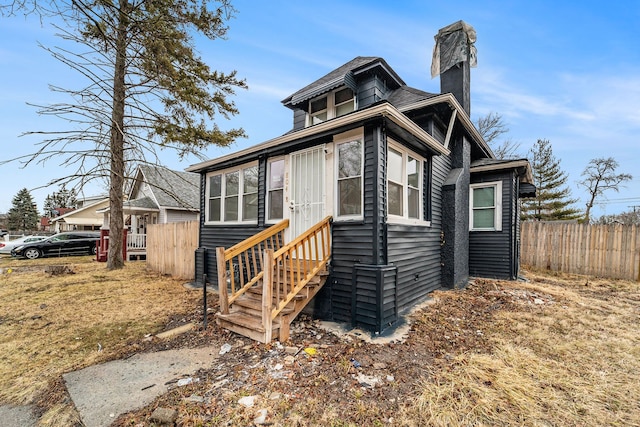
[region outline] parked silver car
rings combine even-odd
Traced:
[[[11,250],[15,247],[22,245],[27,243],[40,241],[46,239],[47,236],[25,236],[9,241],[0,241],[0,254],[11,254]]]

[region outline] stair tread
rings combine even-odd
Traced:
[[[228,314],[217,313],[218,323],[223,327],[240,334],[251,337],[257,340],[261,340],[260,334],[264,334],[266,330],[262,325],[262,293],[263,289],[262,284],[258,284],[251,287],[241,296],[235,300]],[[298,314],[311,298],[316,295],[319,290],[324,284],[329,273],[327,269],[323,269],[315,274],[279,314],[283,315]],[[277,316],[272,325],[272,331],[276,331],[280,329],[281,316]],[[273,301],[274,304],[279,304],[274,292]],[[286,293],[280,292],[280,298],[286,296]],[[279,288],[285,288],[284,284],[280,283]],[[290,290],[290,285],[285,287]]]
[[[239,325],[259,332],[263,332],[266,330],[262,325],[262,319],[258,317],[250,315],[244,312],[240,311],[233,311],[228,314],[224,314],[218,313],[217,316],[218,318],[227,322]],[[274,330],[279,328],[279,322],[277,319],[273,321],[273,328]]]
[[[254,299],[246,298],[239,298],[234,302],[233,307],[236,307],[239,311],[245,309],[243,310],[248,310],[249,313],[261,313],[262,309],[262,301]],[[285,315],[293,311],[293,307],[289,307],[287,305],[282,311]],[[278,302],[274,300],[274,303]]]

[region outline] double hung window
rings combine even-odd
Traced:
[[[283,219],[284,193],[284,172],[285,164],[284,159],[277,159],[279,160],[270,161],[268,165],[267,198],[267,221],[273,221]]]
[[[502,193],[502,181],[474,184],[470,185],[470,229],[477,231],[501,231],[502,227],[501,223],[502,215],[501,197]]]
[[[207,222],[249,222],[257,220],[258,194],[258,165],[256,164],[239,169],[218,172],[208,175],[207,188],[208,199],[207,212]]]
[[[414,154],[394,144],[388,147],[387,170],[388,214],[391,220],[400,220],[404,219],[412,221],[424,221],[423,195],[424,188],[423,177],[423,169],[425,166],[425,160]]]
[[[321,123],[327,120],[344,115],[355,110],[355,93],[349,88],[343,88],[323,96],[310,101],[309,106],[309,119],[308,124],[309,126]]]
[[[363,148],[361,140],[354,140],[337,144],[337,217],[362,217],[363,191],[363,181],[362,177],[363,169]]]

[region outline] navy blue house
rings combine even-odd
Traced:
[[[518,277],[519,247],[518,198],[536,193],[528,160],[497,160],[470,119],[469,73],[475,59],[473,28],[460,21],[439,31],[436,71],[440,76],[441,93],[433,94],[411,87],[380,57],[357,57],[281,101],[293,114],[293,128],[286,134],[232,154],[190,166],[187,170],[201,174],[200,248],[196,257],[196,279],[227,290],[241,277],[243,285],[256,273],[252,268],[224,267],[216,248],[229,248],[285,220],[286,228],[279,236],[282,246],[325,218],[330,218],[330,258],[322,274],[321,287],[304,309],[319,317],[358,326],[379,334],[397,322],[403,313],[425,299],[433,289],[464,287],[471,276],[513,279]],[[450,43],[462,43],[464,57],[450,56]],[[220,286],[224,276],[227,286]]]

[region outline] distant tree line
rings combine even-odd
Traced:
[[[591,208],[605,197],[605,192],[613,191],[617,192],[624,184],[632,179],[632,175],[625,173],[617,173],[618,163],[613,157],[601,157],[592,159],[581,174],[582,178],[577,184],[588,192],[589,196],[584,212],[576,207],[577,199],[573,198],[567,184],[568,176],[561,168],[559,159],[554,156],[550,140],[538,139],[529,152],[529,156],[536,188],[536,197],[521,199],[521,220],[553,221],[570,220],[588,223],[592,221]],[[501,115],[493,112],[479,118],[476,123],[477,128],[498,159],[514,159],[524,157],[519,152],[520,144],[510,139],[499,139],[509,131]],[[603,223],[613,222],[638,223],[639,214],[634,211],[601,218],[594,222]]]

